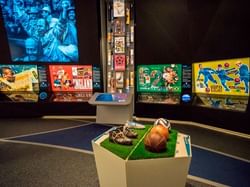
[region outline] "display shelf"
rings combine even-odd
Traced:
[[[134,34],[133,1],[123,0],[108,0],[106,14],[107,12],[107,42],[106,46],[107,70],[107,91],[112,93],[117,92],[129,92],[134,93]]]

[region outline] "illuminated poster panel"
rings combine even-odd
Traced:
[[[76,22],[75,6],[73,0],[5,0],[1,0],[1,5],[4,22],[9,44],[12,61],[19,62],[78,62],[78,44]]]
[[[196,63],[193,64],[193,76],[194,86],[193,88],[195,93],[211,94],[230,95],[249,96],[249,58],[243,58],[239,59],[235,59],[223,60],[204,62]]]
[[[49,66],[52,91],[55,92],[60,92],[83,91],[93,91],[92,65],[51,65]]]
[[[162,93],[171,92],[180,93],[181,91],[181,81],[182,81],[181,77],[182,69],[182,65],[180,64],[163,64],[159,65],[139,65],[137,68],[137,91],[140,92],[155,92]]]
[[[9,101],[20,102],[30,102],[28,101],[34,102],[38,101],[39,84],[37,66],[35,65],[0,65],[0,94],[2,94],[9,98]]]

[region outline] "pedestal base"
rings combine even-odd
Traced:
[[[110,94],[115,99],[111,101],[97,101],[97,97],[104,93],[95,93],[91,98],[89,101],[90,104],[95,105],[96,105],[96,122],[98,123],[119,124],[125,124],[126,121],[129,120],[131,121],[133,116],[133,109],[132,94],[130,93],[127,94],[123,93],[116,93]]]
[[[118,186],[121,187],[139,187],[137,186],[150,187],[154,186],[157,187],[167,187],[165,186],[181,187],[185,186],[186,180],[191,159],[191,154],[190,139],[185,142],[185,138],[188,135],[181,134],[179,133],[177,141],[175,157],[163,158],[152,159],[132,160],[124,160],[106,149],[100,146],[100,142],[108,135],[101,136],[98,140],[92,141],[92,143],[100,185],[102,187]]]

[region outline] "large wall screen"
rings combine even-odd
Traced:
[[[76,19],[75,8],[73,0],[7,0],[1,1],[2,15],[3,13],[4,24],[7,34],[11,56],[12,61],[17,62],[78,62],[79,55],[78,54],[78,42],[76,24]]]

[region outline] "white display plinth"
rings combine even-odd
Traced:
[[[99,123],[118,124],[123,124],[128,120],[132,120],[133,115],[133,111],[132,94],[130,93],[127,94],[123,93],[112,93],[111,96],[112,94],[115,98],[119,98],[121,99],[116,99],[112,101],[98,101],[96,100],[99,95],[103,94],[105,93],[95,93],[88,102],[89,102],[89,104],[95,105],[97,106],[96,111],[96,122]]]
[[[186,179],[188,172],[191,160],[191,147],[190,140],[189,136],[184,134],[178,133],[176,148],[176,152],[174,157],[164,158],[151,159],[133,160],[124,160],[106,149],[100,146],[101,142],[109,136],[104,134],[92,142],[99,181],[101,187],[109,187],[113,186],[122,187],[164,187],[168,186],[173,187],[185,187]]]

